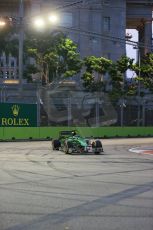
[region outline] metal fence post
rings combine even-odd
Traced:
[[[70,110],[72,110],[71,105],[71,97],[68,97],[68,126],[72,125],[71,124],[72,115],[72,111]]]
[[[99,127],[99,98],[97,94],[96,99],[96,127]]]
[[[142,112],[142,126],[145,126],[145,119],[146,105],[146,101],[144,99],[143,104],[143,105],[142,109],[143,107]]]

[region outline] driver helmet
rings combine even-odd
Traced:
[[[72,135],[75,136],[76,134],[76,132],[74,131],[72,131]]]

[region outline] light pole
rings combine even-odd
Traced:
[[[24,24],[23,24],[24,22],[23,21],[24,13],[23,0],[20,0],[19,13],[19,90],[21,94],[22,90],[23,72],[23,47],[24,31]]]
[[[138,67],[139,65],[138,75],[139,79],[138,80],[138,121],[137,125],[140,126],[140,105],[141,107],[140,98],[141,85],[140,78],[140,53],[139,46],[137,50],[138,52]]]
[[[141,110],[140,112],[141,108],[140,96],[141,92],[141,84],[140,80],[141,74],[140,66],[141,66],[140,54],[140,50],[139,43],[137,46],[133,47],[133,48],[137,50],[137,56],[138,70],[138,107],[137,122],[137,126],[140,126],[141,114]]]

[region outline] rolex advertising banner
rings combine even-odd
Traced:
[[[36,127],[37,125],[37,105],[35,104],[28,104],[10,103],[0,103],[0,126],[3,127]]]

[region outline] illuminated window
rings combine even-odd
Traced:
[[[9,78],[9,71],[6,71],[6,73],[5,78]]]

